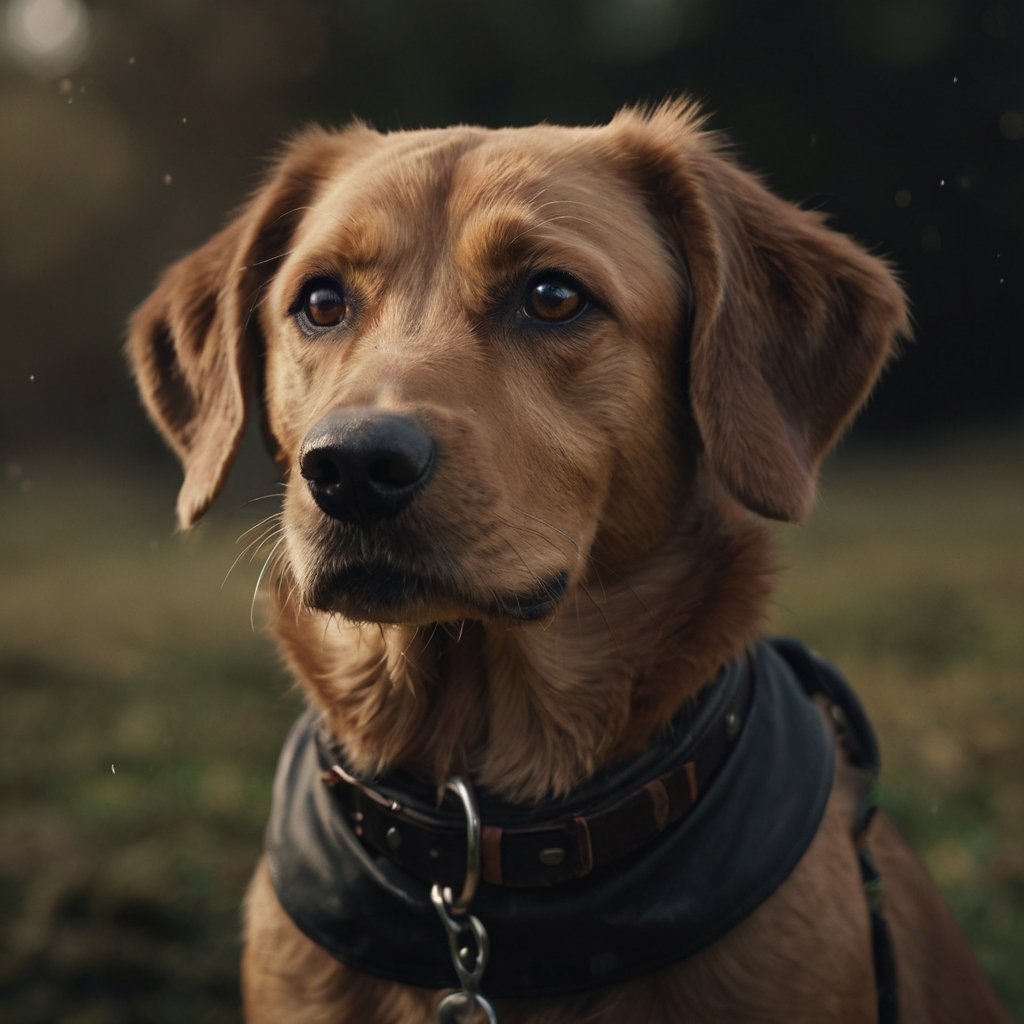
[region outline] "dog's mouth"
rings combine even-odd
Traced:
[[[568,585],[568,575],[564,570],[550,577],[531,593],[523,594],[494,594],[492,602],[492,612],[502,616],[522,621],[534,621],[545,617],[552,613],[566,592]]]
[[[475,612],[484,617],[499,617],[525,622],[541,619],[553,613],[568,587],[568,572],[560,571],[543,580],[537,587],[525,592],[500,592],[486,587],[478,595],[445,580],[382,562],[347,562],[339,566],[322,566],[304,595],[305,603],[318,610],[339,613],[352,620],[397,623],[431,618],[431,609]]]

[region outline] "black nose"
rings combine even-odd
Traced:
[[[332,413],[313,428],[306,437],[300,450],[299,467],[317,504],[327,515],[342,521],[368,523],[395,515],[409,504],[431,475],[436,453],[436,443],[418,424],[406,417],[363,409],[349,409]]]

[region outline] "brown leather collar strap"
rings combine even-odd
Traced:
[[[696,705],[685,712],[686,726],[673,741],[667,757],[656,758],[657,775],[632,781],[625,793],[613,780],[580,806],[571,799],[552,803],[552,817],[544,816],[547,806],[535,808],[541,818],[524,823],[501,821],[506,815],[489,815],[487,795],[481,793],[483,880],[495,885],[513,887],[553,885],[586,876],[640,849],[689,812],[723,764],[739,734],[752,698],[749,671],[730,681],[730,693],[719,693],[720,683],[711,684]],[[465,827],[459,816],[443,806],[435,810],[411,793],[407,800],[393,785],[372,785],[356,778],[345,768],[339,746],[321,730],[317,740],[325,780],[354,831],[367,845],[423,881],[454,885],[462,879],[465,867]]]

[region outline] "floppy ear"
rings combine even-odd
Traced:
[[[663,106],[649,115],[627,110],[612,123],[625,131],[635,174],[642,174],[658,216],[688,270],[692,287],[689,368],[690,401],[711,471],[737,500],[762,516],[793,522],[803,521],[811,510],[817,466],[863,403],[900,336],[910,334],[905,298],[888,264],[824,225],[822,217],[777,198],[753,175],[737,167],[703,126],[693,106],[682,103]]]
[[[221,488],[244,431],[247,414],[247,393],[252,364],[249,344],[242,338],[243,327],[234,314],[245,302],[228,283],[232,276],[241,284],[241,240],[246,224],[244,215],[198,250],[164,272],[154,292],[134,314],[130,324],[127,352],[141,394],[150,416],[182,463],[185,476],[176,507],[180,527],[188,528],[203,514]]]
[[[135,312],[130,323],[126,351],[148,413],[182,463],[185,478],[177,502],[178,525],[186,529],[199,519],[219,493],[241,441],[247,419],[248,391],[263,345],[256,308],[262,289],[289,248],[289,240],[318,187],[337,166],[343,153],[351,150],[354,136],[372,137],[376,134],[359,124],[338,135],[312,129],[294,140],[251,200],[225,229],[165,271],[152,295]]]

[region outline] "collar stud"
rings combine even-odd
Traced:
[[[741,716],[735,711],[729,711],[725,716],[725,725],[726,735],[729,742],[733,742],[739,733],[742,722]]]
[[[565,857],[565,849],[558,847],[543,848],[538,855],[540,863],[546,866],[556,866],[562,863]]]

